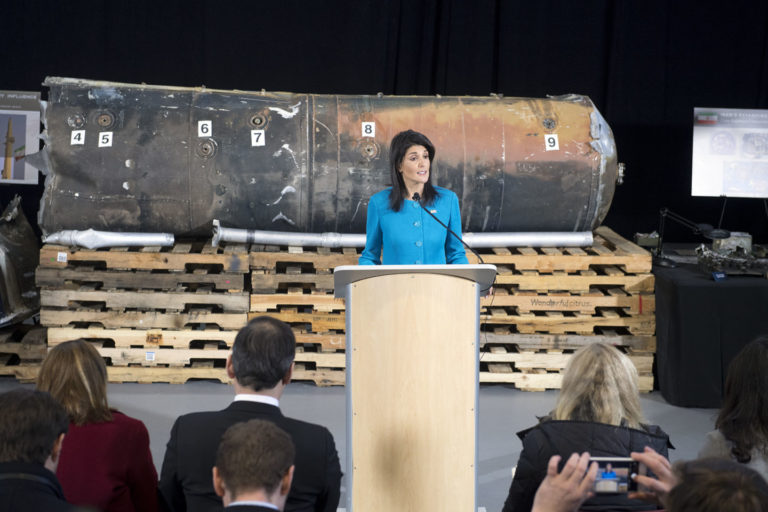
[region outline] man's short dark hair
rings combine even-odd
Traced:
[[[43,464],[51,453],[55,442],[60,435],[68,431],[69,419],[63,407],[47,392],[19,388],[0,394],[0,462],[21,462]]]
[[[232,364],[235,376],[239,384],[255,391],[273,388],[287,373],[295,356],[295,337],[289,325],[279,320],[265,316],[255,318],[239,331],[234,341],[232,353]]]
[[[284,431],[271,422],[263,420],[251,420],[246,422],[236,423],[225,432],[218,448],[215,465],[224,484],[234,498],[244,492],[263,489],[268,494],[273,494],[292,465],[295,457],[295,448],[290,436]]]
[[[669,493],[666,504],[668,512],[761,512],[768,511],[768,484],[759,473],[744,465],[727,459],[707,458],[674,465],[679,482]]]

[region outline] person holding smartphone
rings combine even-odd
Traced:
[[[568,457],[571,453],[588,451],[594,457],[628,458],[633,451],[640,451],[648,445],[666,457],[670,445],[668,436],[657,426],[645,424],[639,402],[637,371],[629,358],[614,347],[603,343],[593,343],[578,350],[571,358],[566,369],[555,409],[537,425],[519,433],[523,447],[504,507],[503,512],[531,511],[536,491],[547,475],[548,464],[552,456]],[[595,486],[594,495],[585,501],[579,510],[654,510],[653,505],[627,497],[628,486],[619,486],[614,480],[612,485]]]

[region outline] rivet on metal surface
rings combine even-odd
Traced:
[[[197,155],[201,157],[206,159],[215,156],[218,146],[214,139],[205,139],[198,144],[196,151]]]
[[[67,119],[67,123],[70,127],[78,129],[83,127],[86,122],[84,114],[71,114]]]
[[[98,114],[96,118],[97,124],[102,128],[106,128],[111,127],[114,123],[115,119],[113,113],[106,111],[108,112],[103,112]]]
[[[249,123],[252,127],[257,128],[263,128],[267,123],[266,117],[262,114],[256,114],[250,117]]]

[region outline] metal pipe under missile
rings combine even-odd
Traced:
[[[318,233],[304,233],[238,229],[221,227],[219,220],[213,220],[213,246],[217,246],[221,242],[298,246],[314,246],[334,248],[343,247],[365,247],[366,234]],[[593,245],[593,237],[591,232],[502,232],[497,233],[465,233],[462,238],[470,247],[477,248],[508,247],[580,247]]]

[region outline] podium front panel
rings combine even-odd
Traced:
[[[447,275],[423,274],[391,274],[358,281],[347,286],[347,372],[349,457],[347,477],[352,482],[348,505],[354,512],[382,510],[432,510],[469,512],[476,509],[476,415],[478,388],[478,287],[475,282]]]

